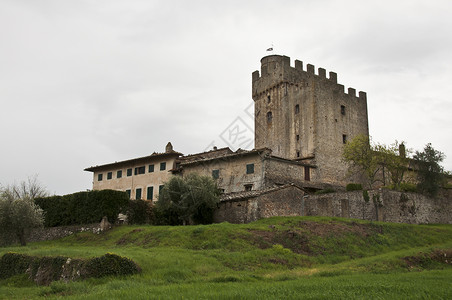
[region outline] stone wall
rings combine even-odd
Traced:
[[[220,202],[219,208],[215,213],[214,218],[214,222],[246,223],[274,216],[296,216],[301,214],[303,207],[302,199],[305,193],[294,185],[283,186],[256,192],[242,193]]]
[[[80,225],[67,226],[55,227],[51,227],[37,228],[32,230],[29,234],[27,238],[27,242],[35,242],[39,241],[52,240],[62,238],[71,235],[75,233],[84,232],[88,232],[99,233],[102,231],[99,223],[94,223],[96,224]]]
[[[363,195],[363,191],[342,192],[319,195],[306,195],[296,187],[259,195],[255,197],[243,198],[239,201],[227,200],[221,202],[215,218],[216,222],[227,221],[233,223],[247,223],[262,218],[274,216],[323,216],[353,218],[366,220],[416,224],[429,223],[445,223],[452,224],[452,201],[441,199],[434,199],[418,194],[384,190],[368,191],[368,202]]]

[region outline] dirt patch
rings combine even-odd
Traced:
[[[306,221],[301,221],[298,226],[308,231],[314,235],[323,237],[328,236],[334,236],[352,233],[361,236],[366,237],[377,232],[382,233],[382,227],[373,225],[364,224],[356,223],[357,222],[343,223],[332,222],[326,223],[322,223]]]
[[[273,224],[268,227],[272,230],[249,230],[252,236],[251,239],[256,246],[262,249],[266,249],[271,247],[276,244],[280,244],[286,248],[290,249],[295,253],[309,255],[316,255],[320,253],[317,245],[316,250],[312,249],[312,239],[315,237],[321,237],[325,238],[332,237],[339,237],[344,235],[351,234],[364,238],[364,239],[372,235],[383,231],[381,226],[370,224],[361,224],[356,222],[344,223],[334,222],[322,223],[307,221],[301,221],[300,223],[288,230],[278,230]]]
[[[429,269],[433,269],[441,265],[446,266],[452,266],[452,249],[447,249],[443,250],[436,250],[432,252],[428,253],[422,253],[422,252],[417,255],[402,258],[406,265],[409,270]]]
[[[253,230],[249,230],[252,234],[252,240],[255,245],[262,249],[266,249],[271,247],[276,244],[280,244],[286,248],[290,249],[294,252],[300,254],[304,254],[308,255],[313,253],[312,252],[308,245],[308,238],[306,234],[302,232],[298,231],[291,230],[283,231],[273,231]]]
[[[124,245],[131,244],[135,243],[138,239],[138,238],[133,236],[135,232],[136,233],[141,232],[144,230],[140,228],[136,228],[138,229],[135,229],[122,236],[117,242],[116,240],[116,245],[120,245],[120,246]]]

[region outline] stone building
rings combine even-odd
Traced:
[[[345,186],[346,167],[341,161],[342,148],[344,143],[358,134],[368,134],[366,93],[360,91],[357,97],[354,89],[349,88],[348,93],[344,93],[344,86],[337,83],[337,75],[331,71],[327,79],[325,69],[318,68],[318,75],[314,71],[314,66],[308,64],[305,71],[301,61],[296,60],[294,67],[290,66],[290,58],[286,56],[272,55],[261,59],[261,70],[252,73],[252,95],[255,105],[255,149],[233,151],[227,147],[185,156],[181,153],[174,150],[169,142],[164,153],[154,153],[148,156],[84,169],[93,173],[93,189],[111,189],[127,191],[131,198],[155,200],[163,184],[173,175],[183,176],[192,173],[210,176],[216,179],[219,187],[225,194],[255,191],[261,191],[292,184],[307,191],[321,189],[331,186]]]
[[[368,120],[366,92],[359,92],[357,97],[355,89],[351,88],[345,94],[343,85],[337,83],[337,74],[331,71],[327,79],[325,69],[319,67],[317,75],[313,65],[308,64],[305,71],[301,61],[295,59],[295,67],[290,66],[290,57],[277,55],[262,57],[261,64],[261,72],[255,71],[252,75],[252,95],[255,105],[255,148],[265,147],[270,148],[275,156],[291,160],[305,162],[316,166],[316,180],[327,183],[342,185],[347,183],[344,177],[346,166],[341,160],[343,145],[348,140],[357,135],[368,135]]]

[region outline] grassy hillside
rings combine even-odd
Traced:
[[[16,276],[0,282],[0,298],[10,299],[37,298],[112,299],[186,298],[191,299],[237,299],[250,298],[254,299],[345,298],[373,298],[378,299],[401,298],[408,299],[419,298],[452,298],[452,288],[450,284],[452,251],[452,225],[416,225],[369,222],[346,219],[310,217],[275,217],[248,224],[237,225],[225,223],[203,226],[168,227],[164,226],[123,226],[99,235],[83,233],[55,241],[32,243],[26,247],[0,248],[0,256],[9,251],[41,256],[51,256],[62,255],[77,258],[95,257],[110,252],[133,259],[142,267],[142,274],[121,278],[103,278],[69,283],[55,282],[45,287],[38,287],[24,276]]]

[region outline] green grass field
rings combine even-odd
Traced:
[[[350,299],[452,299],[452,225],[416,225],[369,222],[348,219],[313,217],[275,217],[248,224],[237,225],[225,223],[201,226],[122,226],[101,234],[81,233],[60,240],[32,243],[25,247],[14,247],[0,248],[0,256],[9,251],[39,256],[68,256],[74,258],[83,258],[99,256],[109,252],[130,258],[140,265],[142,272],[128,277],[91,279],[69,283],[54,282],[48,286],[38,286],[24,275],[16,276],[0,281],[0,299],[66,298],[71,299]]]

